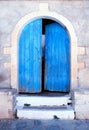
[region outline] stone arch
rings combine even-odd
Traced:
[[[13,32],[12,31],[11,42],[11,46],[12,44],[11,51],[11,87],[17,89],[18,91],[18,42],[20,34],[21,31],[26,24],[34,20],[35,19],[42,18],[46,18],[51,19],[61,24],[67,28],[65,29],[67,29],[70,36],[70,50],[71,55],[70,59],[71,63],[71,75],[70,73],[71,77],[70,78],[71,82],[70,86],[71,88],[69,89],[72,89],[76,87],[77,87],[77,39],[75,34],[74,29],[70,21],[63,16],[58,14],[59,13],[48,11],[37,11],[39,12],[34,12],[27,15],[21,18],[21,20],[17,23]]]

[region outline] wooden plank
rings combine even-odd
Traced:
[[[45,88],[46,90],[55,91],[68,92],[70,88],[70,43],[69,36],[65,28],[63,27],[59,24],[55,22],[55,23],[50,24],[46,26],[46,37],[45,35],[46,39],[45,52]]]
[[[20,92],[26,92],[33,93],[40,92],[41,90],[41,65],[42,49],[41,45],[42,43],[42,20],[40,19],[36,20],[35,20],[30,23],[26,25],[22,31],[19,42],[19,86]]]

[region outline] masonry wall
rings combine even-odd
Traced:
[[[74,28],[77,38],[78,54],[77,58],[78,62],[78,87],[81,88],[89,88],[89,79],[88,81],[89,73],[89,2],[85,0],[86,1],[79,0],[81,1],[73,1],[75,0],[70,1],[64,0],[65,1],[60,0],[55,1],[51,0],[53,1],[48,1],[49,5],[49,9],[50,11],[54,11],[61,15],[62,15],[68,19],[72,24]],[[11,62],[11,54],[10,49],[12,45],[11,44],[11,35],[15,27],[15,26],[20,19],[27,14],[28,14],[34,11],[38,11],[39,9],[39,5],[40,1],[16,1],[12,0],[14,1],[0,1],[0,42],[0,88],[11,88],[11,72],[10,68]],[[80,48],[81,47],[83,48]]]

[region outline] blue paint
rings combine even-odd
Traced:
[[[55,22],[52,24],[50,24],[46,26],[45,39],[45,44],[44,53],[46,54],[43,54],[45,58],[45,70],[44,77],[45,85],[44,90],[54,91],[67,92],[69,91],[70,87],[70,39],[67,31],[64,27],[59,24]],[[31,22],[24,27],[21,33],[19,40],[19,45],[18,52],[19,56],[18,65],[18,73],[19,87],[19,91],[21,92],[25,92],[34,93],[41,92],[42,87],[41,84],[42,81],[41,80],[42,70],[41,72],[42,66],[42,21],[43,20],[39,19]]]
[[[35,20],[26,25],[23,29],[21,33],[21,35],[19,41],[19,46],[18,50],[19,56],[18,67],[19,71],[18,69],[19,91],[22,92],[28,92],[33,93],[42,91],[41,90],[41,66],[42,50],[42,20],[40,19],[36,20]]]
[[[45,80],[44,78],[45,82],[45,90],[56,91],[64,92],[68,92],[70,87],[70,39],[68,33],[64,27],[59,24],[55,22],[55,23],[50,24],[46,26],[45,43],[46,41],[45,46]]]

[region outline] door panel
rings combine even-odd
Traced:
[[[35,20],[26,25],[22,31],[19,41],[19,67],[18,65],[19,71],[19,75],[18,73],[19,77],[18,77],[19,79],[19,91],[22,92],[36,93],[41,91],[41,66],[42,50],[42,20],[40,19],[36,20]]]
[[[45,39],[45,80],[44,78],[45,82],[45,90],[54,91],[67,92],[69,91],[70,83],[70,45],[69,36],[65,28],[59,24],[55,22],[55,23],[50,24],[46,26]]]

